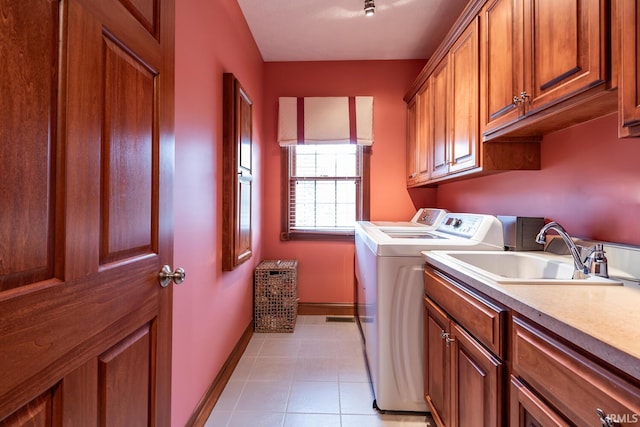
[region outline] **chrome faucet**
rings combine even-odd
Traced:
[[[590,266],[586,265],[581,259],[580,252],[573,240],[561,225],[555,222],[550,222],[544,225],[536,237],[536,242],[544,245],[546,233],[551,229],[555,230],[560,235],[570,251],[572,256],[573,256],[575,269],[574,268],[573,279],[584,279],[589,277],[590,270],[589,272]]]

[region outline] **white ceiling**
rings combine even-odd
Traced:
[[[237,0],[240,6],[265,62],[282,61],[372,60],[415,59],[426,59],[430,57],[460,14],[468,0],[375,0],[375,16],[364,17],[364,0]]]

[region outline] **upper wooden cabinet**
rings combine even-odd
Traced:
[[[620,42],[619,83],[619,118],[620,124],[619,137],[640,137],[640,69],[637,62],[640,51],[640,8],[636,0],[618,0],[618,34]]]
[[[427,162],[428,170],[420,169],[413,172],[418,179],[412,178],[410,172],[407,186],[432,185],[448,180],[501,171],[518,169],[523,170],[539,169],[539,137],[516,140],[503,139],[487,144],[480,142],[480,63],[481,57],[479,8],[472,2],[459,22],[464,22],[464,26],[453,30],[452,43],[443,45],[447,51],[436,55],[437,62],[430,62],[418,79],[419,85],[407,96],[410,120],[416,119],[415,130],[408,132],[408,147],[414,147],[412,152],[407,154],[410,169],[413,165],[422,165]]]
[[[481,71],[483,88],[482,101],[483,137],[487,140],[505,135],[514,136],[539,135],[604,114],[615,111],[615,95],[611,90],[611,48],[608,42],[610,33],[609,2],[602,0],[543,1],[539,0],[489,0],[482,9],[482,62]]]
[[[431,104],[433,121],[424,122],[424,127],[430,129],[432,139],[429,152],[430,174],[431,179],[438,178],[479,166],[478,161],[478,72],[478,64],[479,58],[477,20],[474,20],[451,48],[448,54],[435,69],[427,83],[432,89]]]
[[[448,94],[449,108],[450,138],[447,145],[448,155],[449,173],[455,173],[479,166],[478,150],[479,125],[478,116],[479,94],[479,80],[478,69],[479,63],[478,34],[478,21],[477,17],[469,25],[449,51],[449,61],[450,82]]]
[[[223,79],[223,201],[222,266],[223,271],[230,271],[252,257],[251,233],[252,183],[253,179],[252,166],[252,102],[243,87],[233,74],[224,72]]]
[[[431,102],[433,106],[433,122],[429,124],[425,122],[425,127],[430,126],[432,134],[432,140],[429,149],[429,163],[430,177],[433,179],[447,175],[449,167],[449,158],[448,147],[450,143],[449,124],[449,104],[450,102],[448,89],[449,85],[449,80],[448,55],[440,63],[436,68],[427,83],[431,85],[432,91]]]
[[[425,84],[411,102],[408,106],[407,115],[408,126],[407,133],[407,183],[408,187],[418,186],[424,184],[429,179],[429,156],[428,152],[432,139],[432,130],[431,123],[433,122],[432,115],[433,111],[431,97],[430,85]]]

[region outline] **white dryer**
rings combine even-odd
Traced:
[[[423,368],[423,259],[421,252],[427,250],[502,250],[504,245],[501,223],[495,216],[461,213],[447,213],[437,227],[428,229],[390,228],[369,222],[357,222],[355,238],[358,322],[361,328],[370,378],[374,395],[374,406],[382,411],[400,411],[424,412],[429,411],[424,401]]]

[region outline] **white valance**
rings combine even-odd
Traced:
[[[351,143],[363,145],[373,145],[373,96],[362,96],[344,97],[279,97],[278,141],[281,146],[300,144],[332,144]]]

